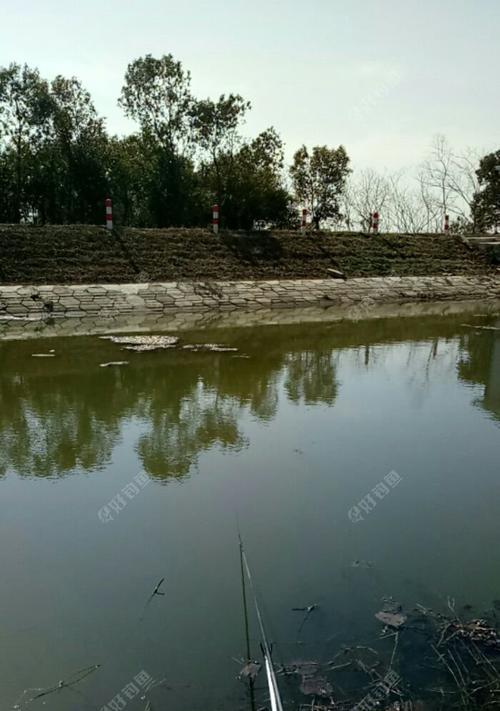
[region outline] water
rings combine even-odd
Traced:
[[[97,663],[103,666],[77,685],[31,702],[29,709],[100,709],[113,700],[142,670],[163,683],[149,693],[154,709],[227,710],[249,708],[245,687],[235,679],[245,648],[237,538],[238,518],[278,661],[304,658],[331,659],[342,645],[375,641],[382,627],[374,617],[384,595],[392,595],[409,611],[417,603],[444,610],[448,595],[484,611],[500,596],[499,539],[500,331],[470,329],[464,323],[500,326],[500,313],[484,315],[477,313],[359,321],[330,321],[245,328],[209,328],[181,332],[182,343],[222,343],[239,348],[237,353],[196,353],[176,350],[133,354],[95,336],[0,341],[0,709],[23,706],[36,692],[22,695],[25,688],[48,688]],[[392,471],[401,479],[358,523],[349,519],[349,511]],[[103,509],[128,483],[136,481],[119,512]],[[302,615],[290,609],[314,603],[319,605],[300,630]],[[285,701],[298,701],[296,684],[283,680]],[[126,701],[129,709],[144,709],[147,701],[138,694]],[[257,626],[251,617],[253,655],[259,656]],[[128,359],[129,366],[101,369],[100,363]],[[165,595],[147,599],[162,576]],[[259,705],[266,703],[262,677],[257,690]],[[390,657],[392,640],[381,644]],[[54,357],[33,358],[54,349]]]

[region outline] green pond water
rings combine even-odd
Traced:
[[[238,519],[277,661],[332,659],[343,645],[377,644],[381,655],[391,655],[393,640],[375,642],[383,626],[374,616],[389,595],[410,611],[417,603],[443,611],[449,596],[482,612],[500,597],[500,330],[476,330],[463,323],[500,327],[500,312],[484,314],[480,305],[476,313],[333,321],[242,328],[214,326],[179,332],[181,343],[220,343],[239,349],[220,353],[179,350],[135,354],[97,336],[0,340],[0,708],[69,710],[126,708],[145,709],[147,679],[158,683],[147,694],[152,710],[227,711],[250,708],[246,686],[236,679],[245,651],[237,529]],[[98,663],[101,667],[74,686],[32,700],[37,692]],[[305,701],[293,679],[281,679],[286,709]],[[383,481],[391,483],[366,511],[354,508]],[[253,656],[260,658],[258,628],[251,610],[250,629]],[[257,708],[267,705],[263,674],[256,687]],[[410,651],[398,661],[400,674],[413,671]],[[320,606],[306,619],[292,607]],[[127,366],[100,368],[101,362],[128,360]],[[149,597],[161,578],[163,595]],[[53,350],[53,357],[32,357]]]

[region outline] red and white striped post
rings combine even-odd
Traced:
[[[214,204],[212,208],[212,225],[214,234],[218,234],[219,228],[219,206],[218,204]]]
[[[306,231],[307,225],[307,217],[308,213],[307,209],[304,208],[302,211],[301,226],[301,230],[302,232]]]
[[[373,232],[374,234],[378,234],[379,228],[379,215],[378,211],[375,211],[372,216],[372,226]]]
[[[448,233],[450,228],[449,221],[449,216],[450,215],[446,214],[444,216],[444,232],[447,233]]]
[[[112,200],[108,197],[105,202],[106,208],[106,227],[109,231],[113,229],[113,219],[112,204]]]

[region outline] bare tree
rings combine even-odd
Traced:
[[[375,212],[382,212],[388,203],[391,191],[390,181],[383,175],[378,174],[372,168],[361,172],[358,179],[349,183],[346,193],[346,205],[344,214],[348,215],[352,223],[356,223],[362,231],[368,231],[371,221],[371,215]]]
[[[413,233],[427,231],[435,231],[438,209],[433,203],[431,197],[423,186],[417,191],[412,182],[408,180],[403,172],[381,175],[370,169],[362,172],[359,177],[349,182],[345,197],[345,204],[343,212],[347,229],[353,229],[355,226],[364,231],[368,230],[370,223],[371,215],[375,212],[379,212],[380,216],[381,230],[408,233]]]
[[[462,154],[456,154],[445,137],[441,135],[436,135],[433,141],[429,157],[423,163],[420,169],[418,178],[422,194],[424,194],[429,208],[429,216],[437,211],[440,213],[441,224],[445,214],[453,216],[457,224],[466,225],[471,224],[474,195],[478,189],[478,184],[476,172],[479,162],[479,155],[474,151],[469,149]]]
[[[418,184],[418,188],[423,210],[425,214],[425,232],[437,232],[441,231],[443,224],[443,209],[432,190],[428,184],[425,173],[420,171],[417,178]]]
[[[388,203],[387,218],[389,225],[389,229],[399,232],[412,234],[424,232],[427,226],[428,220],[427,208],[423,200],[420,192],[413,189],[407,184],[402,182],[402,174],[398,174],[389,178],[391,191]]]
[[[421,181],[424,182],[428,189],[434,192],[437,200],[441,207],[443,214],[448,214],[453,201],[453,196],[450,187],[451,174],[453,170],[453,163],[454,157],[450,146],[446,138],[442,135],[436,135],[433,140],[430,155],[424,162],[420,171]]]
[[[457,231],[474,230],[473,213],[474,197],[479,188],[476,170],[479,164],[479,154],[470,149],[458,154],[453,150],[445,137],[439,135],[434,138],[429,156],[420,166],[416,179],[401,172],[390,174],[382,174],[370,169],[357,173],[350,179],[343,197],[342,213],[344,217],[344,224],[348,230],[356,229],[367,230],[370,224],[370,218],[374,211],[380,212],[381,230],[411,233],[435,233],[443,231],[444,217],[447,213],[452,218],[451,229]]]

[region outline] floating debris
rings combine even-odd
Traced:
[[[262,667],[260,663],[256,661],[249,661],[240,671],[237,678],[241,681],[255,681]]]
[[[317,608],[318,606],[317,604],[313,604],[305,607],[296,607],[292,608],[292,611],[303,612],[307,612],[305,613],[310,614],[313,610]]]
[[[183,350],[187,350],[195,352],[201,351],[218,352],[237,352],[239,348],[226,346],[219,344],[207,343],[205,344],[187,344],[181,347]]]
[[[451,622],[447,625],[442,634],[439,641],[438,646],[449,643],[455,636],[476,643],[500,649],[500,637],[497,631],[493,628],[483,619],[476,619],[469,622]]]
[[[175,336],[165,335],[136,335],[134,336],[101,336],[100,338],[104,340],[109,340],[114,343],[123,346],[125,350],[129,350],[137,352],[147,352],[157,350],[171,349],[179,345],[179,338]],[[216,343],[199,343],[195,344],[186,344],[179,347],[183,350],[194,352],[229,352],[234,353],[238,351],[238,348]]]
[[[317,673],[319,669],[319,664],[317,661],[305,660],[292,661],[289,665],[282,666],[278,673],[285,675],[311,676]]]
[[[395,600],[390,596],[382,597],[383,604],[382,611],[384,612],[397,613],[401,612],[403,608],[402,604]]]
[[[374,565],[371,561],[359,560],[355,560],[351,563],[351,567],[356,568],[362,568],[369,569],[374,567]]]
[[[51,350],[47,353],[36,353],[32,354],[32,357],[41,358],[48,358],[55,357],[55,351],[53,350]]]
[[[143,352],[173,348],[179,341],[178,337],[163,335],[138,335],[134,336],[101,336],[100,338],[124,346],[126,350],[130,350],[138,352]]]
[[[310,698],[308,702],[296,706],[304,711],[352,711],[356,709],[368,711],[457,711],[467,709],[500,709],[500,631],[495,607],[499,608],[498,599],[482,618],[475,611],[473,620],[466,617],[466,611],[473,609],[471,605],[457,606],[455,598],[449,596],[445,602],[445,612],[437,612],[417,604],[416,609],[406,615],[400,602],[391,597],[384,597],[382,609],[374,616],[387,628],[377,641],[377,649],[361,644],[341,648],[327,661],[301,660],[284,664],[278,674],[298,677],[297,691]],[[313,605],[296,610],[306,613]],[[343,699],[337,699],[337,691]],[[463,617],[456,613],[459,608]]]
[[[292,611],[303,612],[304,614],[303,618],[299,627],[297,631],[297,638],[300,633],[302,629],[307,621],[311,613],[319,607],[317,604],[313,604],[305,607],[292,608]]]
[[[380,611],[375,614],[375,617],[385,625],[396,629],[400,628],[407,620],[406,616],[400,613],[395,613]]]
[[[333,692],[333,686],[326,678],[313,676],[309,677],[304,676],[300,686],[300,690],[303,695],[310,696],[317,696],[325,698],[330,697]]]
[[[142,621],[148,607],[155,596],[165,596],[165,592],[159,591],[165,580],[164,576],[157,584],[155,588],[147,600],[144,606],[140,619]]]
[[[21,696],[13,706],[12,709],[21,709],[36,700],[66,688],[72,687],[78,684],[97,670],[101,668],[100,663],[92,666],[81,669],[75,672],[65,680],[61,680],[52,686],[45,688],[32,688],[24,690]],[[30,692],[37,692],[30,696]],[[28,696],[27,700],[24,699]]]
[[[160,589],[162,585],[165,580],[164,576],[159,582],[155,588],[151,596],[151,598],[155,596],[156,595],[164,596],[166,594],[165,593],[160,591]]]
[[[113,362],[101,363],[99,367],[104,368],[114,366],[124,366],[129,364],[129,362],[127,361],[111,361]]]
[[[471,324],[464,323],[460,326],[479,330],[492,331],[500,331],[500,327],[490,326],[475,325]]]

